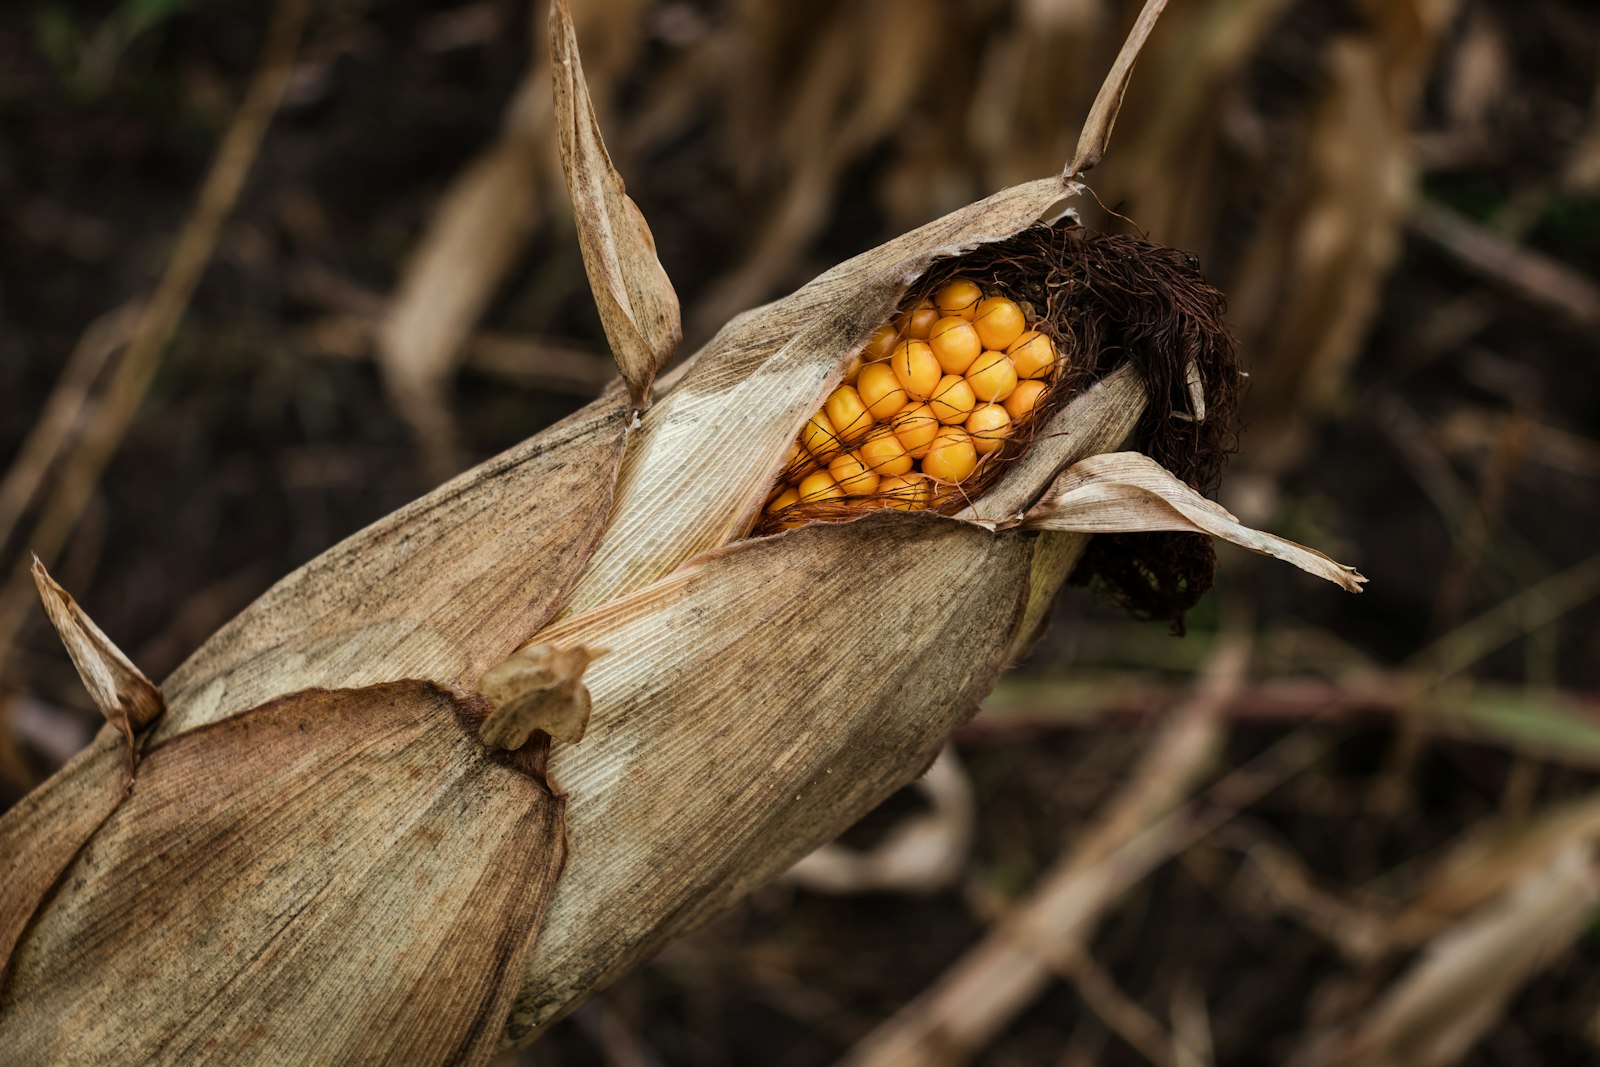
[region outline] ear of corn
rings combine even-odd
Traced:
[[[820,524],[723,548],[652,585],[550,626],[537,640],[559,646],[594,643],[612,650],[585,674],[596,710],[583,744],[552,747],[549,776],[568,796],[571,857],[511,1021],[510,1038],[519,1040],[573,1008],[584,995],[774,876],[927,766],[951,726],[970,715],[999,674],[1023,608],[1034,539],[1001,535],[939,516],[884,511],[850,524]],[[885,657],[875,643],[846,638],[879,626],[895,634],[893,656]]]
[[[1010,188],[840,264],[788,297],[734,319],[694,357],[682,379],[647,412],[629,447],[618,489],[619,505],[566,610],[583,611],[665,576],[692,557],[742,537],[758,519],[788,459],[797,431],[842,381],[846,365],[894,318],[903,292],[934,260],[1008,237],[1044,219],[1058,218],[1060,206],[1080,188],[1057,176]],[[938,382],[938,362],[928,350],[907,393],[927,395]],[[936,376],[928,382],[926,364],[931,363]],[[929,328],[940,317],[930,308]]]
[[[839,265],[789,297],[734,319],[638,417],[676,332],[676,303],[592,122],[564,0],[550,9],[565,163],[595,297],[627,387],[343,543],[283,581],[203,646],[161,689],[166,709],[141,728],[131,665],[90,640],[114,685],[89,684],[126,718],[0,821],[0,964],[0,1044],[21,1063],[205,1052],[211,1038],[232,1058],[485,1062],[496,1035],[524,1041],[602,983],[842,829],[916,773],[1030,640],[1092,529],[1198,529],[1274,553],[1352,588],[1354,573],[1244,528],[1162,471],[1131,462],[1068,465],[1125,446],[1150,398],[1131,365],[1066,398],[1050,392],[1063,370],[1007,308],[968,279],[904,299],[935,265],[1052,220],[1080,187],[1060,176],[1006,190]],[[773,537],[743,539],[762,515],[818,501],[853,510],[851,523],[804,523]],[[935,514],[937,479],[980,488],[951,515]],[[1097,105],[1079,162],[1096,158],[1114,114]],[[570,793],[571,862],[563,872],[563,804],[542,775]],[[58,610],[69,636],[92,628]],[[130,796],[122,763],[132,758],[139,780]]]
[[[940,285],[931,299],[944,316],[933,323],[926,343],[902,333],[914,320],[904,313],[879,329],[847,366],[845,380],[801,429],[778,485],[771,490],[757,533],[790,528],[815,518],[841,519],[871,508],[960,510],[980,488],[984,473],[993,474],[1021,452],[1004,446],[1027,430],[1063,365],[1049,335],[1039,330],[1025,331],[1026,315],[1019,305],[964,278]],[[824,463],[852,509],[838,507],[840,497],[807,492],[807,479]],[[1017,406],[1015,418],[1004,406],[1024,377],[1038,385],[1038,395]],[[907,489],[904,477],[924,491]]]

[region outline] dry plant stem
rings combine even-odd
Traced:
[[[1115,1033],[1156,1067],[1202,1067],[1201,1061],[1140,1004],[1129,997],[1117,986],[1112,976],[1106,972],[1081,944],[1065,945],[1056,966],[1059,976],[1072,984],[1091,1011]]]
[[[1390,920],[1382,938],[1393,950],[1406,951],[1423,943],[1474,910],[1503,895],[1515,885],[1555,862],[1560,854],[1575,847],[1592,850],[1600,844],[1600,795],[1591,795],[1566,804],[1553,805],[1529,820],[1501,819],[1478,828],[1453,845],[1447,854],[1428,871],[1419,889],[1413,893],[1405,908]]]
[[[1418,673],[1418,685],[1428,686],[1457,675],[1485,656],[1508,643],[1549,624],[1600,595],[1600,554],[1597,554],[1526,589],[1440,638],[1413,656],[1409,667]]]
[[[1308,1067],[1440,1067],[1457,1062],[1502,1015],[1510,999],[1532,976],[1561,957],[1592,922],[1600,902],[1600,870],[1592,844],[1574,842],[1499,898],[1437,937],[1410,970],[1397,981],[1350,1034],[1318,1038],[1297,1062]]]
[[[142,311],[138,303],[131,302],[94,320],[81,336],[41,412],[0,483],[0,550],[10,542],[12,533],[52,467],[69,446],[104,366],[126,343]]]
[[[1254,465],[1269,477],[1293,466],[1304,452],[1315,415],[1339,395],[1378,307],[1382,287],[1400,249],[1400,231],[1410,212],[1416,172],[1412,132],[1436,43],[1448,32],[1458,0],[1370,0],[1364,4],[1360,31],[1338,36],[1328,48],[1326,86],[1308,118],[1296,174],[1282,186],[1289,193],[1272,207],[1229,284],[1231,316],[1248,350],[1257,352],[1247,413],[1252,429]]]
[[[538,181],[550,122],[546,71],[530,71],[517,91],[498,141],[458,176],[434,214],[429,229],[407,263],[392,303],[376,328],[377,355],[391,398],[418,438],[425,460],[438,479],[459,468],[455,428],[446,393],[466,341],[505,273],[521,253],[535,226],[538,208]]]
[[[28,538],[28,546],[47,566],[55,562],[105,468],[131,424],[212,255],[221,227],[233,206],[288,82],[310,0],[278,0],[257,69],[237,114],[229,126],[155,293],[142,308],[127,349],[110,376],[99,411],[64,462],[59,482]],[[0,595],[0,664],[7,655],[32,595],[29,561],[20,558]]]
[[[1433,201],[1421,200],[1413,207],[1409,222],[1414,230],[1454,255],[1460,262],[1532,303],[1553,309],[1581,328],[1600,327],[1600,286],[1578,271],[1558,261],[1517,244]]]
[[[929,989],[866,1037],[843,1062],[850,1067],[882,1067],[919,1062],[960,1063],[977,1053],[1043,990],[1064,947],[1079,945],[1090,928],[1119,896],[1176,851],[1187,822],[1169,817],[1205,772],[1223,734],[1221,713],[1243,678],[1249,646],[1237,637],[1222,642],[1194,699],[1180,710],[1144,757],[1131,782],[1112,803],[1107,817],[1045,876],[1028,900]]]

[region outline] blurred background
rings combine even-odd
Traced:
[[[1072,589],[1051,631],[930,775],[792,874],[589,1004],[512,1062],[546,1065],[1079,1064],[1580,1064],[1600,1054],[1600,233],[1600,9],[1583,0],[1174,0],[1140,63],[1085,221],[1191,250],[1225,292],[1251,375],[1243,435],[1221,499],[1242,517],[1358,565],[1372,582],[1358,598],[1232,550],[1182,639]],[[0,799],[10,805],[87,741],[98,719],[37,605],[25,567],[35,552],[135,662],[159,679],[273,581],[348,534],[586,402],[612,374],[555,165],[542,4],[523,0],[266,2],[15,0],[0,12]],[[573,0],[585,67],[613,157],[648,219],[683,303],[689,352],[733,313],[780,295],[841,259],[1005,185],[1058,171],[1137,6],[1112,0]]]

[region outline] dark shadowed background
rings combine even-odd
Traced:
[[[1372,582],[1359,598],[1232,550],[1182,639],[1074,589],[1032,659],[1008,678],[926,787],[898,796],[846,838],[854,852],[809,863],[582,1009],[516,1063],[629,1065],[887,1063],[858,1042],[916,1024],[945,1034],[949,1061],[987,1064],[1584,1063],[1600,1046],[1600,294],[1600,9],[1578,0],[1175,0],[1140,63],[1106,163],[1089,180],[1107,209],[1084,220],[1191,250],[1225,292],[1250,373],[1245,425],[1221,500],[1242,517],[1358,565]],[[159,679],[271,582],[360,527],[580,406],[611,374],[556,167],[540,3],[266,2],[14,0],[0,13],[0,807],[12,803],[89,739],[98,719],[36,603],[25,569],[33,551],[147,674]],[[834,262],[1002,186],[1059,170],[1135,7],[1112,0],[573,0],[586,71],[614,159],[651,224],[684,308],[688,352],[734,313],[786,292]]]

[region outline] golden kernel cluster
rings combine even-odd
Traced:
[[[803,427],[766,511],[773,515],[795,505],[829,501],[912,510],[930,507],[943,491],[971,480],[988,457],[999,451],[1015,430],[1029,420],[1057,374],[1060,358],[1049,336],[1030,327],[1020,306],[1001,295],[985,294],[975,282],[957,278],[879,329],[848,366],[843,382]]]

